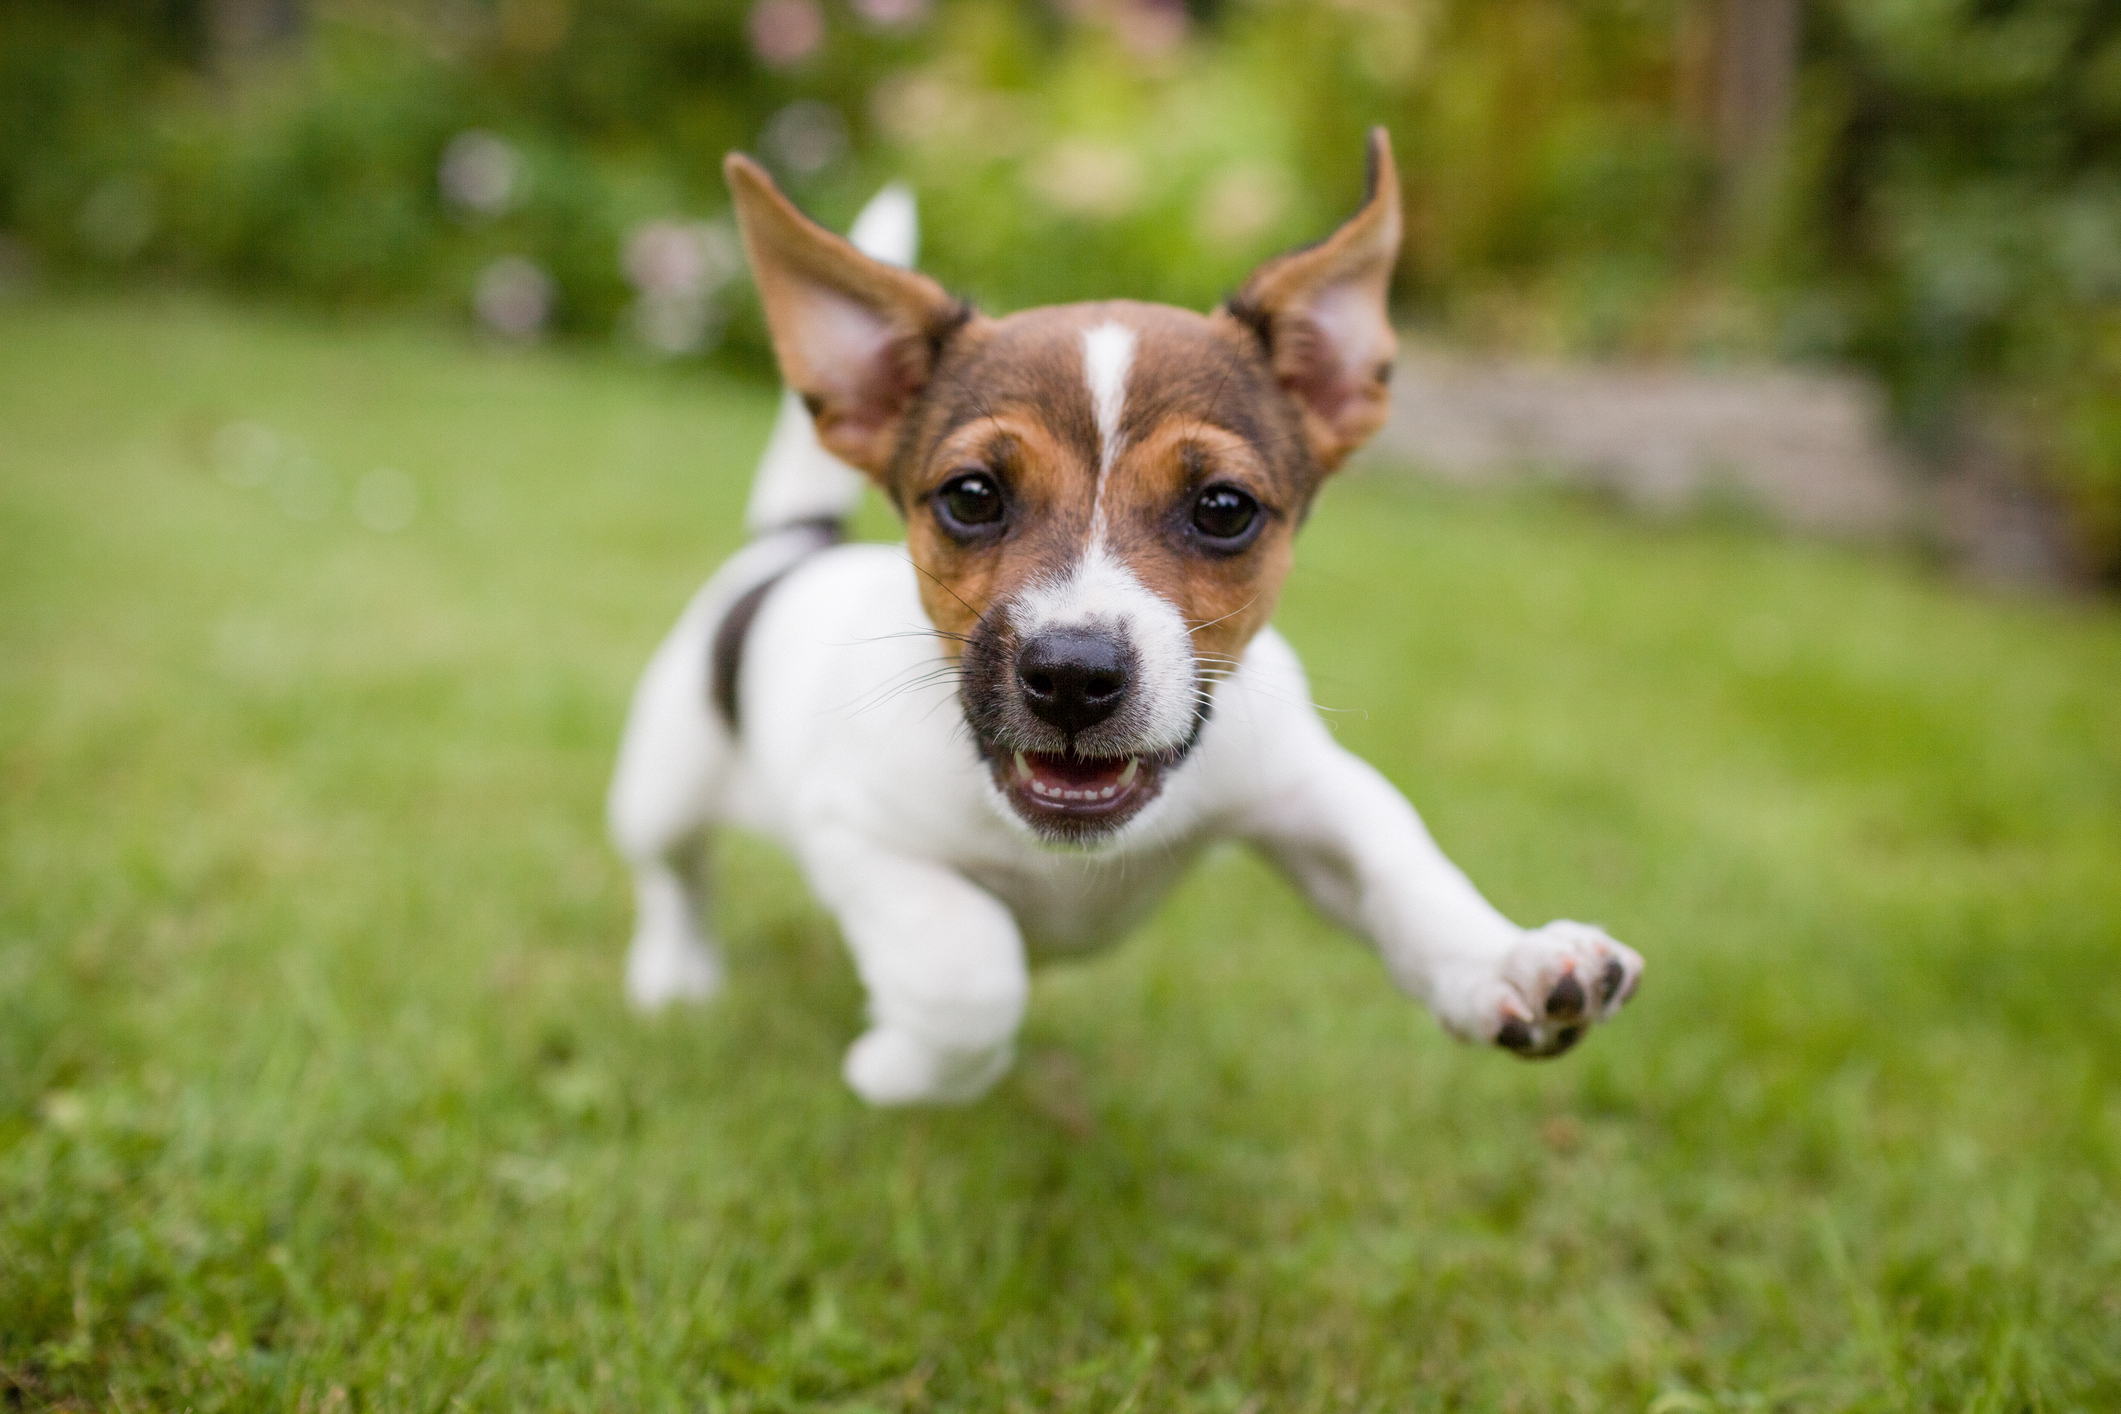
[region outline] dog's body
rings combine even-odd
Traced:
[[[1397,240],[1396,190],[1380,134],[1365,211],[1327,243],[1271,263],[1214,316],[1122,302],[1041,310],[992,321],[808,224],[741,158],[730,175],[784,372],[810,409],[787,405],[753,497],[754,542],[702,589],[648,669],[636,698],[612,795],[613,834],[635,869],[640,919],[628,964],[629,995],[643,1008],[713,993],[720,975],[705,925],[699,837],[713,824],[739,824],[781,842],[840,923],[870,997],[872,1027],[847,1054],[848,1083],[877,1104],[975,1098],[1005,1072],[1029,990],[1029,958],[1108,944],[1143,917],[1208,842],[1237,838],[1261,848],[1328,914],[1374,942],[1395,979],[1456,1034],[1533,1055],[1558,1054],[1633,994],[1641,959],[1593,926],[1560,921],[1529,932],[1501,917],[1442,855],[1396,789],[1333,742],[1313,709],[1297,658],[1267,624],[1296,525],[1323,475],[1381,421],[1391,338],[1382,298]],[[861,486],[849,463],[880,481],[910,520],[906,547],[832,544]],[[911,214],[892,197],[867,213],[857,244],[910,264]]]

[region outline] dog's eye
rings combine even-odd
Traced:
[[[1003,517],[1004,505],[1000,487],[993,477],[983,472],[968,472],[949,479],[936,493],[935,500],[939,516],[947,529],[968,533],[995,525]]]
[[[1195,502],[1192,514],[1192,525],[1204,538],[1219,542],[1234,542],[1245,538],[1258,521],[1260,505],[1252,496],[1232,486],[1211,486],[1201,493]]]

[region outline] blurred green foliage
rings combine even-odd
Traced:
[[[2072,499],[2089,561],[2121,572],[2121,7],[2090,0],[1811,0],[1803,5],[1787,115],[1774,114],[1778,139],[1735,159],[1717,128],[1730,58],[1718,45],[1739,0],[1155,0],[452,0],[17,0],[0,14],[0,230],[59,277],[160,270],[332,302],[418,300],[467,310],[498,258],[523,257],[544,277],[519,325],[591,334],[641,327],[649,290],[620,254],[647,220],[696,233],[725,209],[717,163],[732,146],[759,151],[813,212],[842,223],[880,180],[906,176],[924,201],[927,267],[992,308],[1116,293],[1206,306],[1269,252],[1323,231],[1359,194],[1361,130],[1380,120],[1394,128],[1408,196],[1409,232],[1401,290],[1409,315],[1485,345],[1556,352],[1855,360],[1884,377],[1914,434],[1943,450],[1975,419],[2008,424],[2027,461]],[[761,361],[764,342],[742,291],[713,260],[663,347]],[[498,135],[512,176],[487,206],[451,199],[436,174],[467,130]]]

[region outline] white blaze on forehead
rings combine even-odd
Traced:
[[[1125,402],[1126,385],[1137,342],[1136,332],[1121,323],[1107,321],[1083,332],[1085,374],[1099,431],[1100,453],[1093,513],[1094,536],[1101,537],[1104,524],[1103,497],[1106,477],[1121,447],[1120,424]]]
[[[1103,497],[1108,474],[1123,446],[1121,427],[1128,379],[1138,340],[1136,330],[1109,320],[1083,332],[1084,370],[1100,440],[1094,506],[1088,537],[1079,557],[1066,573],[1031,585],[1010,608],[1014,626],[1025,641],[1050,628],[1081,627],[1110,633],[1131,650],[1135,669],[1129,687],[1129,704],[1112,721],[1085,732],[1077,747],[1093,754],[1135,754],[1177,748],[1189,740],[1194,722],[1196,685],[1191,636],[1180,610],[1150,589],[1106,546]]]
[[[1119,425],[1124,405],[1126,384],[1137,340],[1135,331],[1117,322],[1106,322],[1085,331],[1083,338],[1085,373],[1100,434],[1101,471],[1109,467],[1118,449]]]

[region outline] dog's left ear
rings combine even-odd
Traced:
[[[1258,268],[1226,306],[1228,313],[1248,324],[1264,343],[1275,377],[1300,408],[1311,452],[1322,470],[1330,471],[1381,427],[1389,412],[1387,387],[1397,344],[1388,317],[1387,294],[1401,238],[1400,199],[1388,134],[1381,126],[1368,134],[1368,191],[1362,208],[1327,240],[1275,258]]]

